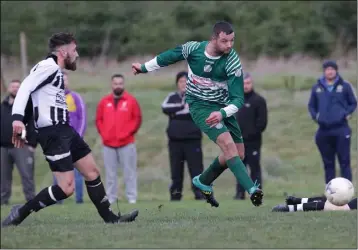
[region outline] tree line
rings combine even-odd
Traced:
[[[115,1],[64,1],[60,2],[38,1],[1,1],[1,55],[18,56],[20,52],[19,35],[21,31],[25,31],[28,42],[28,56],[30,60],[36,60],[44,55],[48,37],[54,32],[61,31],[69,31],[75,33],[79,43],[80,56],[94,58],[101,56],[123,59],[128,56],[137,55],[154,54],[190,40],[209,40],[212,26],[217,20],[225,20],[233,23],[237,37],[235,46],[239,53],[254,59],[261,55],[276,57],[288,57],[296,53],[301,53],[316,57],[324,57],[337,50],[344,56],[357,46],[357,1],[194,1]]]

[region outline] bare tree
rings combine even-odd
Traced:
[[[101,53],[99,57],[95,62],[95,65],[105,63],[107,53],[110,46],[110,39],[113,28],[113,26],[111,25],[107,25],[105,35],[102,44],[101,49]]]
[[[22,70],[23,78],[25,78],[28,72],[27,71],[27,51],[26,36],[24,32],[20,32],[20,42],[21,60]]]

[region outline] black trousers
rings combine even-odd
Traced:
[[[245,142],[245,157],[243,161],[243,162],[250,170],[250,174],[251,178],[255,183],[256,179],[259,184],[260,182],[260,187],[262,190],[262,175],[260,162],[261,154],[261,141],[254,141],[250,142]],[[244,199],[245,197],[245,189],[239,184],[241,183],[237,183],[236,193],[236,197],[239,198]]]
[[[184,163],[186,162],[188,166],[189,173],[192,178],[202,173],[204,169],[203,162],[202,146],[201,140],[189,140],[177,141],[169,140],[168,146],[169,150],[170,163],[171,177],[172,182],[170,188],[170,200],[181,200],[182,196],[183,189],[184,173]],[[198,189],[192,185],[191,187],[195,197],[195,199],[202,199],[202,194]]]
[[[12,190],[12,183],[13,169],[15,164],[20,175],[23,187],[23,191],[25,196],[26,202],[34,198],[36,194],[35,191],[34,168],[34,152],[27,144],[22,148],[9,148],[1,147],[1,204],[8,204],[11,196]]]

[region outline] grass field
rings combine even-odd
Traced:
[[[228,170],[215,183],[216,196],[221,203],[218,209],[211,208],[208,204],[194,201],[190,189],[190,181],[186,172],[184,200],[178,203],[169,203],[168,186],[170,182],[165,130],[168,119],[161,113],[160,104],[170,90],[174,90],[174,74],[182,68],[172,67],[150,75],[131,77],[129,64],[104,67],[92,74],[80,67],[78,71],[70,74],[70,80],[74,89],[82,94],[88,105],[88,128],[86,139],[92,148],[100,169],[104,174],[101,150],[101,143],[94,126],[94,118],[96,106],[100,98],[109,91],[110,76],[114,73],[123,72],[127,77],[127,88],[138,100],[143,110],[143,124],[137,136],[139,179],[139,199],[137,204],[129,206],[123,196],[123,185],[120,191],[121,199],[119,203],[122,213],[136,207],[140,209],[140,214],[136,223],[128,225],[103,225],[87,196],[83,205],[75,205],[72,197],[61,206],[54,206],[31,216],[20,227],[1,230],[1,248],[8,248],[357,248],[357,216],[356,212],[274,214],[270,212],[273,206],[284,201],[284,194],[295,194],[299,196],[309,196],[323,193],[324,183],[323,170],[320,157],[313,140],[316,126],[309,116],[307,110],[310,82],[321,74],[319,67],[307,69],[309,64],[300,65],[294,64],[293,69],[279,68],[276,64],[267,65],[267,71],[260,65],[250,68],[256,80],[256,88],[267,100],[269,111],[269,123],[264,136],[264,143],[262,151],[262,162],[264,177],[265,204],[258,208],[253,207],[249,201],[234,201],[235,179]],[[36,191],[51,185],[52,177],[38,147],[36,162]],[[355,187],[357,178],[357,119],[356,114],[350,122],[352,129],[352,164]],[[219,152],[218,147],[205,138],[203,142],[205,166],[208,166]],[[23,202],[22,188],[17,171],[14,171],[14,178],[12,203]],[[342,74],[356,86],[356,63],[353,67],[341,70]],[[17,78],[19,72],[15,70],[4,71],[6,79]],[[1,207],[1,218],[7,215],[10,207]],[[295,75],[295,84],[287,83],[287,76]],[[280,69],[280,73],[270,70],[274,65]]]
[[[52,207],[32,216],[20,227],[2,230],[1,247],[6,248],[355,248],[357,243],[356,232],[356,216],[355,212],[347,213],[318,213],[272,214],[269,209],[275,203],[271,201],[260,208],[253,209],[249,202],[224,201],[218,209],[211,208],[202,202],[188,201],[170,204],[165,202],[144,201],[134,207],[140,208],[140,215],[136,223],[117,225],[104,225],[96,215],[95,209],[90,205],[81,206],[70,203],[66,205]],[[123,205],[123,210],[128,210],[135,205]],[[157,209],[159,204],[163,204],[162,209]]]

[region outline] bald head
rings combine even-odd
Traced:
[[[244,76],[244,92],[246,93],[250,93],[253,89],[253,83],[251,74],[247,72],[245,72],[243,78]]]

